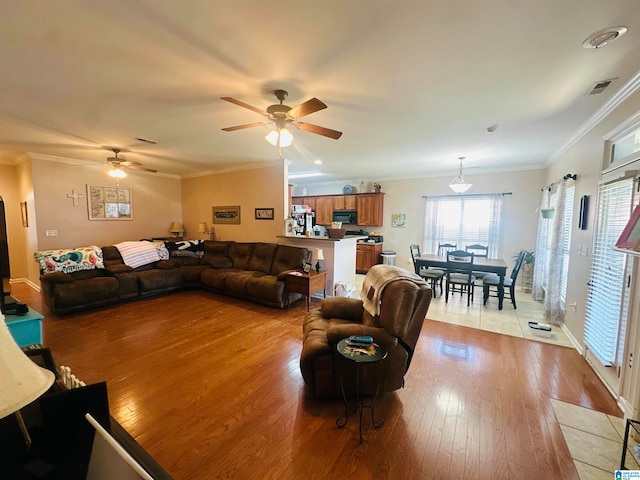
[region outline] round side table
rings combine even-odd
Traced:
[[[359,433],[360,443],[363,443],[362,430],[362,426],[363,408],[371,408],[371,421],[375,428],[379,428],[383,426],[384,422],[383,418],[375,419],[375,407],[381,384],[384,383],[384,375],[381,374],[377,385],[375,395],[371,404],[364,404],[360,394],[361,389],[360,385],[361,369],[370,365],[377,365],[382,368],[382,361],[386,358],[388,353],[385,347],[375,343],[375,338],[373,343],[368,347],[353,347],[348,344],[348,338],[343,338],[337,345],[337,350],[340,355],[346,359],[356,363],[355,409],[359,416]],[[337,428],[343,428],[348,423],[348,417],[349,403],[345,392],[342,368],[338,368],[341,390],[345,406],[345,413],[344,418],[339,417],[336,421]]]

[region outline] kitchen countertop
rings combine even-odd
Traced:
[[[379,245],[384,243],[379,241],[374,241],[358,240],[357,242],[358,244],[373,245]]]
[[[368,238],[367,236],[353,235],[346,236],[342,238],[330,238],[326,236],[317,236],[313,235],[308,237],[299,235],[277,235],[276,238],[285,238],[293,240],[306,241],[322,241],[337,242],[347,240],[355,240],[359,241]]]

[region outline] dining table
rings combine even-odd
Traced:
[[[504,277],[506,276],[507,266],[506,262],[502,259],[479,257],[474,257],[473,262],[473,271],[497,274],[500,280],[498,286],[498,304],[499,310],[502,310],[504,297]],[[435,267],[447,270],[447,257],[435,254],[424,254],[414,259],[417,268],[426,267]]]

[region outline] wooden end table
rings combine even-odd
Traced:
[[[285,292],[287,303],[287,309],[289,306],[289,293],[299,293],[306,296],[306,308],[308,312],[310,308],[310,296],[314,293],[321,290],[323,291],[323,298],[326,298],[326,271],[315,272],[313,271],[307,274],[300,271],[296,271],[289,274],[286,279]]]

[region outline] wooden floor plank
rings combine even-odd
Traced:
[[[289,310],[279,310],[196,290],[60,317],[44,309],[38,294],[25,285],[13,284],[11,293],[44,314],[44,339],[58,362],[71,367],[76,376],[89,383],[107,380],[112,415],[177,479],[247,478],[284,479],[421,479],[579,478],[550,405],[551,398],[621,416],[613,398],[581,356],[572,349],[426,320],[403,390],[383,395],[377,413],[386,420],[382,429],[371,428],[370,417],[364,422],[364,444],[359,444],[357,418],[351,417],[346,428],[338,429],[334,422],[343,411],[342,399],[315,399],[304,385],[299,370],[303,319],[306,313],[304,302],[295,302]],[[312,308],[317,308],[320,301],[312,300]]]

